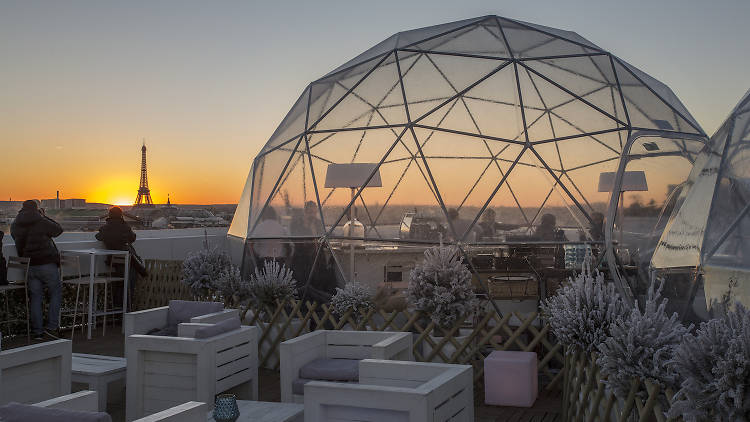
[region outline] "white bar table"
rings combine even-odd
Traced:
[[[114,250],[92,248],[88,249],[84,249],[64,250],[63,252],[70,254],[74,254],[84,256],[88,256],[90,261],[89,288],[88,321],[87,339],[92,339],[93,311],[93,305],[95,301],[94,296],[94,287],[96,275],[96,267],[97,257],[101,257],[121,255],[125,257],[125,265],[124,272],[122,313],[124,319],[124,315],[127,311],[128,295],[129,273],[129,251]]]

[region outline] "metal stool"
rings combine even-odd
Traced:
[[[0,286],[0,292],[4,293],[5,299],[5,309],[8,319],[5,321],[7,330],[9,331],[11,321],[10,317],[8,297],[8,291],[24,289],[24,294],[26,309],[27,340],[30,341],[29,300],[27,287],[30,258],[11,256],[7,258],[8,281],[8,285]]]

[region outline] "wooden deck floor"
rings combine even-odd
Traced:
[[[505,407],[484,405],[480,399],[475,410],[475,420],[479,422],[499,422],[503,421],[516,422],[544,422],[561,421],[560,408],[561,401],[559,395],[541,394],[532,408]],[[124,337],[119,326],[108,326],[106,335],[102,336],[101,328],[95,332],[93,340],[86,340],[84,335],[77,331],[73,343],[73,352],[124,357]],[[280,401],[280,389],[279,372],[265,369],[260,369],[259,395],[261,401],[267,401],[276,402]],[[125,420],[125,399],[124,384],[114,384],[110,385],[107,411],[112,416],[113,422],[120,422]],[[4,349],[27,345],[26,338],[11,341],[3,342]],[[82,390],[84,386],[75,386],[74,391]]]

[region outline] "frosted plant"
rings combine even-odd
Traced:
[[[693,335],[685,336],[675,353],[674,363],[683,380],[668,415],[675,418],[681,416],[686,422],[720,421],[750,421],[750,312],[738,302],[733,309],[725,312],[718,318],[702,323]]]
[[[427,249],[424,254],[424,260],[411,271],[407,299],[415,309],[424,313],[441,329],[449,329],[459,321],[478,311],[479,302],[476,298],[471,285],[471,274],[464,264],[457,247],[453,246],[441,246]]]
[[[541,305],[543,313],[549,322],[552,331],[560,343],[565,346],[568,353],[578,350],[587,353],[594,351],[610,334],[611,325],[619,318],[623,317],[627,311],[625,304],[615,289],[613,283],[605,283],[603,274],[596,271],[592,273],[589,260],[585,260],[582,272],[559,289],[556,295],[548,299]]]
[[[663,281],[657,286],[653,282],[649,288],[647,298],[642,311],[638,306],[634,306],[628,315],[616,319],[610,328],[610,335],[599,347],[600,354],[597,361],[603,375],[607,377],[605,383],[621,398],[627,397],[633,378],[650,381],[659,385],[662,389],[669,388],[676,390],[679,384],[679,377],[672,360],[676,349],[684,337],[694,326],[685,327],[681,322],[677,313],[668,316],[666,309],[667,299],[661,299]],[[662,394],[661,399],[666,406],[665,398]],[[645,396],[645,390],[638,393]]]
[[[345,314],[347,311],[352,310],[352,315],[356,320],[375,306],[373,298],[374,292],[369,287],[357,282],[353,282],[345,285],[343,289],[336,287],[336,292],[331,299],[330,305],[332,306],[334,313],[340,316]]]
[[[275,309],[277,301],[283,301],[290,298],[294,298],[296,293],[297,283],[293,276],[292,271],[285,266],[273,260],[266,260],[262,269],[256,268],[248,284],[249,293],[253,301],[257,305]]]
[[[242,279],[240,270],[237,266],[231,265],[227,268],[218,274],[215,284],[218,292],[224,298],[225,306],[229,306],[233,303],[238,305],[250,298],[250,290],[248,281]]]
[[[182,282],[189,286],[193,295],[200,298],[209,298],[217,289],[216,283],[219,278],[221,273],[231,267],[231,261],[228,255],[216,248],[205,249],[189,254],[182,264]]]

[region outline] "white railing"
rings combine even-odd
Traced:
[[[210,247],[217,247],[228,252],[229,245],[226,234],[228,228],[191,228],[189,229],[136,230],[137,238],[134,246],[139,255],[144,259],[175,260],[183,260],[188,253],[202,249],[207,241]],[[95,239],[95,232],[66,232],[54,240],[56,244],[61,251],[77,249],[104,248],[103,244]],[[2,247],[5,257],[17,255],[14,243],[10,236],[6,235]],[[82,257],[81,265],[84,272],[88,267],[88,262]]]

